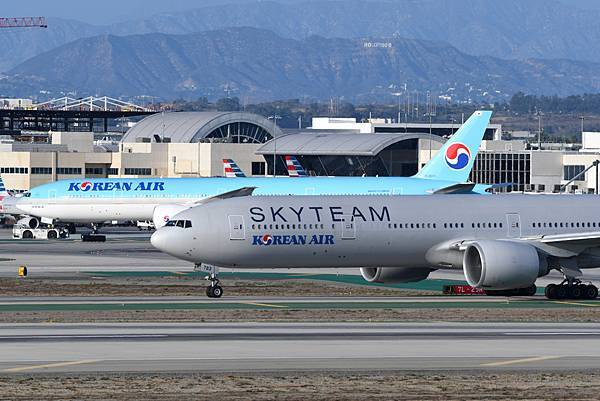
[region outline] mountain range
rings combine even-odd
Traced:
[[[562,95],[598,91],[600,87],[600,64],[591,62],[540,59],[508,60],[487,56],[472,56],[442,42],[408,39],[398,37],[384,38],[348,39],[313,36],[298,40],[283,37],[268,30],[252,28],[230,28],[182,35],[156,33],[125,36],[104,35],[80,39],[29,59],[14,68],[0,80],[0,92],[18,96],[50,90],[56,95],[69,92],[73,95],[106,94],[117,96],[150,95],[165,99],[177,97],[192,98],[201,96],[222,97],[227,94],[236,95],[251,101],[286,98],[323,99],[338,96],[355,101],[387,100],[406,83],[409,89],[427,90],[457,99],[472,99],[490,101],[506,99],[518,91],[536,94],[555,94]]]
[[[556,0],[352,0],[305,0],[291,1],[247,1],[240,4],[213,4],[183,12],[165,13],[147,18],[132,17],[130,21],[109,25],[99,26],[66,19],[48,18],[48,29],[1,30],[0,35],[0,71],[7,71],[29,58],[74,40],[104,34],[120,36],[151,33],[185,34],[234,27],[251,27],[270,30],[285,38],[302,39],[315,35],[331,38],[398,37],[447,42],[465,53],[511,59],[537,58],[600,61],[600,10],[581,9]]]

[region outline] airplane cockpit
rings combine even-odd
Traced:
[[[169,227],[192,228],[192,224],[191,220],[169,220],[166,224],[165,226]]]

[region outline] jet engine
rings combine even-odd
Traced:
[[[38,219],[34,217],[25,217],[18,220],[17,225],[27,226],[28,227],[32,229],[35,229],[39,227],[40,223]]]
[[[185,210],[189,209],[189,206],[178,204],[172,204],[170,205],[162,205],[156,206],[153,212],[153,222],[156,229],[163,227],[172,217],[181,212]]]
[[[426,279],[433,269],[424,268],[398,267],[384,268],[378,267],[369,267],[360,269],[362,277],[368,282],[373,283],[399,283],[420,281]]]
[[[528,244],[508,241],[488,240],[481,240],[468,245],[463,258],[463,271],[468,284],[477,288],[494,289],[499,290],[531,287],[538,277],[548,274],[549,270],[546,258],[539,254],[536,248]]]

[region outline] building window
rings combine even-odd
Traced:
[[[100,167],[86,167],[85,172],[86,176],[89,175],[103,175],[104,173],[104,169]]]
[[[118,175],[119,173],[119,169],[117,168],[109,168],[108,171],[108,175]]]
[[[0,174],[28,174],[29,170],[29,168],[23,167],[0,167]]]
[[[40,175],[51,175],[52,173],[52,168],[48,167],[32,167],[31,170],[31,174]]]
[[[144,176],[148,176],[152,174],[152,169],[150,168],[125,168],[125,175],[133,175]]]
[[[252,174],[253,175],[265,175],[266,167],[266,163],[264,162],[252,162],[251,166]]]
[[[57,168],[57,174],[64,175],[81,175],[82,170],[81,168],[65,167],[61,167]]]
[[[585,170],[585,166],[583,165],[567,165],[563,166],[563,179],[569,181],[567,180],[571,180],[574,178],[579,174],[580,174]],[[586,180],[585,179],[585,174],[581,176],[576,180],[582,181]]]

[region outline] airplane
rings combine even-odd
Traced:
[[[359,196],[337,196],[245,196],[215,201],[180,212],[151,236],[152,245],[163,252],[195,264],[198,269],[209,272],[211,284],[205,289],[209,297],[220,297],[223,293],[217,274],[220,267],[240,269],[249,268],[360,268],[361,275],[368,282],[395,283],[425,280],[433,270],[441,269],[462,270],[468,285],[485,290],[488,295],[534,295],[536,279],[546,275],[555,268],[566,277],[562,284],[546,286],[545,293],[549,299],[595,299],[599,292],[597,286],[583,283],[581,269],[600,267],[600,197],[592,195],[498,195],[482,197],[469,195]]]
[[[224,170],[225,174],[226,177],[231,178],[240,177],[245,178],[246,176],[233,159],[223,159]]]
[[[62,180],[35,187],[18,198],[8,198],[4,205],[48,224],[61,223],[97,223],[109,220],[153,221],[156,228],[163,226],[174,214],[214,197],[220,198],[237,196],[236,191],[244,187],[256,187],[255,195],[276,195],[395,194],[409,195],[416,194],[445,193],[449,194],[464,193],[486,194],[492,186],[475,184],[467,182],[482,139],[493,112],[480,110],[475,112],[443,146],[438,153],[425,165],[426,176],[421,172],[412,177],[307,177],[301,180],[290,180],[272,177],[244,178],[147,178],[129,179],[125,178],[70,180]]]
[[[287,155],[285,157],[288,174],[291,177],[304,177],[309,176],[305,170],[295,156]]]

